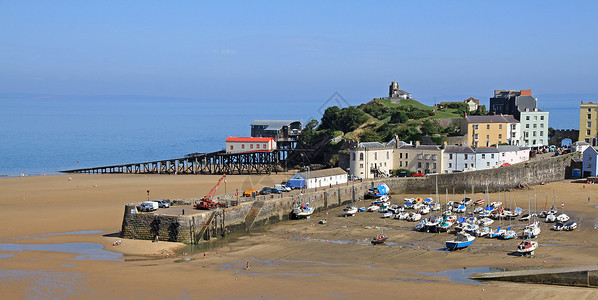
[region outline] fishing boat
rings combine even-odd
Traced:
[[[353,216],[357,213],[358,209],[357,207],[353,206],[349,206],[345,208],[344,207],[342,215],[345,216]]]
[[[387,239],[387,237],[383,234],[378,234],[372,239],[371,243],[375,245],[384,243]]]
[[[446,248],[449,250],[456,250],[465,248],[472,244],[475,239],[475,237],[469,234],[465,233],[458,233],[455,238],[455,239],[448,241],[444,242],[446,243]]]
[[[306,204],[301,204],[296,207],[293,209],[293,213],[298,219],[303,218],[309,219],[314,210],[313,208],[309,207],[309,203],[304,203]]]
[[[532,255],[534,254],[534,250],[538,248],[538,243],[534,241],[527,239],[526,239],[519,244],[516,251],[522,255]]]

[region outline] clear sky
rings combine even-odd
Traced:
[[[302,100],[326,99],[337,90],[353,105],[387,95],[389,81],[398,81],[401,87],[423,102],[430,104],[435,100],[461,100],[471,96],[487,101],[494,89],[532,89],[535,96],[547,94],[598,94],[598,1],[220,1],[78,1],[0,1],[0,94],[101,95],[130,95],[180,97],[215,100],[279,100],[283,102]],[[565,96],[577,108],[581,96]]]

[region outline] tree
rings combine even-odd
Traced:
[[[320,129],[334,129],[332,130],[338,129],[337,123],[340,115],[341,109],[336,106],[327,107],[321,119],[321,122]]]
[[[548,137],[551,138],[555,135],[556,132],[554,128],[550,127],[548,129]]]
[[[300,141],[302,141],[302,143],[306,145],[310,145],[314,144],[316,135],[316,131],[315,129],[318,125],[318,121],[313,119],[311,119],[304,127],[300,135]]]
[[[434,120],[427,119],[422,121],[422,126],[421,124],[420,131],[425,135],[430,135],[435,134],[440,132],[441,128],[441,126]]]
[[[380,142],[380,137],[377,132],[374,131],[374,130],[367,128],[369,129],[365,129],[360,135],[359,133],[359,138],[360,142]]]
[[[409,118],[406,112],[402,110],[395,109],[391,112],[391,116],[390,123],[402,123],[406,122]]]

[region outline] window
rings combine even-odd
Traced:
[[[374,152],[374,160],[377,160],[377,152]]]
[[[502,129],[502,124],[499,124],[499,129]]]
[[[502,157],[506,156],[505,155],[504,151],[502,154],[501,152]]]
[[[243,143],[241,146],[242,149],[245,149],[245,145]]]
[[[253,149],[253,146],[255,145],[251,144],[250,145],[250,149]]]
[[[526,128],[530,128],[528,123],[527,125],[526,123]]]
[[[360,161],[363,161],[364,157],[364,154],[362,153],[360,153]]]
[[[486,138],[487,141],[489,141],[489,135],[487,135]]]
[[[362,164],[360,164],[360,168],[363,168],[365,166]]]
[[[428,162],[426,162],[426,169],[429,169],[430,163]]]
[[[422,164],[421,162],[418,162],[418,168],[421,168]]]
[[[478,130],[478,124],[473,124],[473,130]]]
[[[385,168],[387,164],[385,161],[384,164]]]
[[[487,167],[491,166],[490,165],[490,162],[487,162]]]
[[[448,166],[448,168],[452,168],[452,163],[449,163]]]
[[[433,163],[433,169],[436,169],[437,168],[437,164],[435,163]]]
[[[591,128],[591,122],[587,122],[587,128]]]
[[[490,128],[490,124],[489,125],[488,123],[486,127],[488,131]]]
[[[408,159],[408,153],[405,153],[405,159]]]
[[[537,124],[533,124],[533,127],[534,129],[537,128]]]
[[[526,116],[526,120],[530,120],[530,116]]]
[[[533,131],[532,136],[536,136],[536,131]]]
[[[485,154],[483,154],[481,155],[482,159],[485,159]]]
[[[453,160],[451,159],[453,159],[453,155],[451,152],[449,155],[449,159]]]
[[[591,118],[591,114],[587,114],[587,119],[590,120]]]
[[[425,154],[425,160],[429,160],[430,158],[430,154]]]
[[[587,129],[589,130],[586,130],[586,135],[589,135],[587,136],[591,135],[591,130]]]
[[[544,128],[544,123],[540,123],[540,128]]]
[[[537,120],[537,116],[534,116],[534,120],[536,121]]]
[[[587,112],[591,112],[591,108],[589,108],[588,107]]]
[[[539,134],[539,136],[543,136],[543,131],[540,131]]]
[[[474,134],[474,140],[478,140],[478,134]]]
[[[540,116],[540,120],[544,120],[544,116]]]
[[[404,158],[403,157],[403,153],[399,153],[400,159]]]
[[[493,154],[491,154],[491,159],[494,159],[495,155]]]
[[[421,159],[419,160],[423,159],[423,154],[418,154],[417,157],[417,159]]]
[[[432,156],[432,160],[437,160],[437,155],[435,154],[433,155]]]
[[[516,133],[514,132],[512,132],[511,137],[514,138],[516,137]]]
[[[352,153],[352,160],[355,161],[355,155],[356,157],[355,153]]]
[[[537,144],[536,143],[536,140],[533,140],[533,145]]]
[[[389,159],[389,151],[387,151],[386,154],[387,159]]]
[[[516,125],[514,124],[511,125],[511,130],[514,130],[512,131],[516,130]]]
[[[502,139],[502,134],[499,134],[498,138],[501,139]]]
[[[234,146],[232,145],[230,145],[230,150],[234,150]]]
[[[400,167],[404,166],[403,165],[402,161],[400,161],[399,164]]]

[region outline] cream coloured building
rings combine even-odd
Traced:
[[[582,100],[580,107],[580,118],[579,133],[579,137],[578,141],[584,141],[594,146],[598,146],[598,140],[597,142],[598,132],[598,103],[594,103],[590,102],[584,104]]]
[[[520,122],[510,115],[487,115],[485,116],[467,116],[462,120],[461,129],[467,140],[467,145],[474,147],[488,147],[501,144],[519,145],[521,135]]]
[[[359,143],[357,147],[350,150],[350,175],[358,176],[364,179],[385,176],[389,176],[394,168],[393,164],[394,146],[390,145],[385,145],[378,142],[367,142],[363,143]]]
[[[395,149],[394,163],[395,169],[407,169],[414,172],[421,172],[426,174],[433,173],[444,173],[443,156],[444,148],[438,145],[421,145],[417,141],[415,145],[402,145]]]

